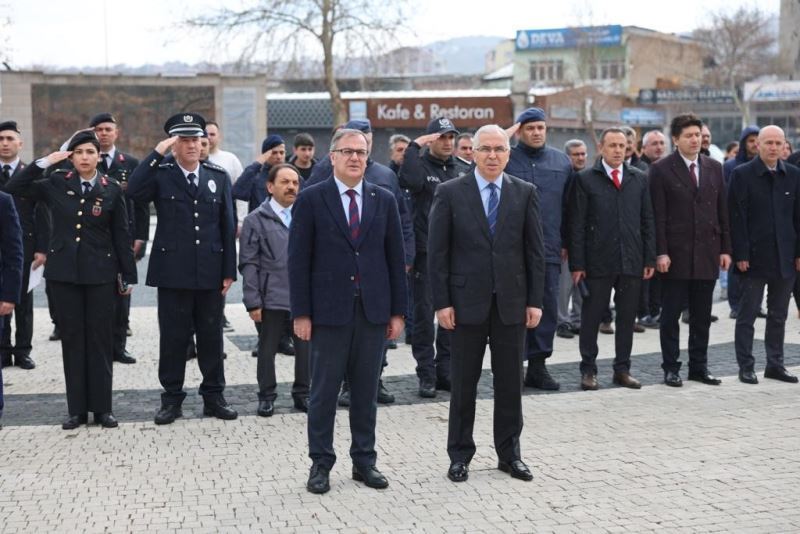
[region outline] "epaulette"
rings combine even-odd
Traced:
[[[62,176],[66,181],[72,178],[74,174],[74,169],[68,168],[58,168],[50,172],[50,175],[53,176],[57,175]]]
[[[225,169],[220,166],[206,160],[207,161],[201,161],[202,166],[215,171],[224,173],[228,172]]]
[[[170,169],[174,167],[174,163],[170,162],[166,162],[168,163],[162,163],[158,165],[159,168],[168,169]]]
[[[120,186],[120,185],[119,181],[112,177],[107,175],[103,175],[100,177],[101,183],[103,186],[107,186],[109,183],[114,184],[118,186]]]

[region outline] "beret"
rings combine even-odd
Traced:
[[[522,112],[517,118],[516,122],[522,124],[530,122],[546,121],[546,117],[545,113],[541,108],[535,107],[531,107]]]
[[[92,144],[99,150],[100,147],[99,142],[94,132],[88,130],[84,130],[75,134],[69,141],[67,146],[67,150],[70,151],[74,150],[77,146],[88,143]]]
[[[111,113],[101,113],[94,116],[90,121],[89,126],[91,127],[95,127],[99,124],[108,122],[116,124],[117,121]]]
[[[285,143],[284,139],[280,136],[276,134],[273,134],[266,137],[263,141],[261,147],[261,152],[262,154],[277,146],[284,145]]]
[[[18,126],[16,121],[14,121],[8,120],[10,121],[6,121],[0,122],[0,131],[14,131],[18,133],[20,133]]]
[[[351,129],[358,130],[366,134],[372,132],[370,120],[366,119],[355,119],[347,122],[344,127],[346,129]]]

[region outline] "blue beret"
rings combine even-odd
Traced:
[[[536,107],[532,107],[527,109],[520,114],[517,118],[516,122],[523,124],[530,122],[546,121],[546,116],[544,111],[540,108]]]
[[[366,134],[372,132],[370,120],[366,119],[361,120],[351,120],[345,124],[344,128],[358,130]]]
[[[262,143],[261,149],[261,153],[264,153],[275,147],[285,144],[285,142],[282,137],[276,134],[267,136]]]

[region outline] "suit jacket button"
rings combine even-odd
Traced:
[[[78,211],[77,214],[78,216],[82,216],[82,211]]]
[[[80,237],[76,237],[75,240],[76,242],[80,242],[81,238]]]
[[[197,205],[198,203],[198,201],[196,200],[194,200],[194,204]]]
[[[195,244],[199,245],[200,244],[200,240],[196,240],[195,243]]]
[[[195,226],[195,230],[198,231],[199,231],[200,227],[199,229],[199,226]]]
[[[354,281],[355,279],[354,275],[353,277],[352,275],[350,278],[351,281]]]
[[[81,228],[81,224],[76,224],[76,229],[80,229]]]
[[[194,214],[195,219],[196,218],[200,217],[199,216],[199,215],[196,211]]]

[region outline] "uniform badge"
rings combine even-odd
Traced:
[[[217,188],[215,181],[211,180],[209,180],[208,185],[209,190],[213,193],[215,193]]]
[[[71,190],[67,190],[66,193],[66,194],[70,196],[74,196],[75,194],[75,192]]]
[[[92,215],[96,217],[100,216],[102,212],[102,206],[100,205],[94,205],[92,208]]]
[[[193,120],[193,116],[191,115],[184,115],[183,117],[183,121],[186,123],[191,123]]]

